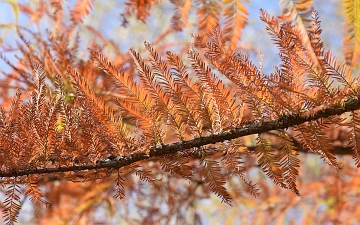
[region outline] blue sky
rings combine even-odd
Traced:
[[[155,16],[151,16],[145,25],[139,25],[137,21],[130,21],[134,25],[139,29],[131,31],[131,26],[126,29],[120,27],[120,18],[119,14],[122,10],[123,1],[118,1],[117,8],[112,10],[106,9],[106,16],[95,14],[99,7],[108,7],[107,1],[95,1],[92,13],[85,19],[85,24],[100,25],[100,29],[105,36],[114,37],[120,47],[125,51],[132,47],[138,48],[138,42],[142,48],[141,44],[145,39],[151,42],[152,36],[155,37],[158,32],[167,28],[170,22],[169,20],[173,8],[167,4],[163,4],[159,9],[154,9],[154,14],[159,13],[155,10],[162,10],[165,12],[159,17],[163,20],[160,25],[156,20]],[[265,30],[265,24],[259,18],[259,9],[263,7],[270,15],[279,16],[281,12],[278,0],[271,0],[267,1],[257,0],[250,0],[247,4],[249,12],[249,18],[248,25],[243,32],[241,44],[256,46],[261,49],[264,55],[264,72],[269,73],[273,70],[272,65],[279,65],[276,46],[272,44],[269,36]],[[322,37],[325,44],[325,48],[331,48],[334,54],[342,59],[341,43],[344,35],[343,30],[342,19],[339,15],[341,11],[338,1],[314,0],[314,8],[319,11],[320,19],[327,22],[322,24],[323,33]],[[0,24],[11,22],[15,22],[15,17],[13,12],[9,3],[0,1]],[[14,44],[14,38],[15,32],[12,28],[4,40],[4,44]],[[249,52],[249,57],[253,60],[255,65],[258,65],[259,60],[258,52]],[[195,31],[190,30],[181,34],[185,40],[191,41],[190,34]],[[28,21],[28,17],[20,14],[19,19],[20,24],[25,25]],[[4,53],[0,48],[0,53],[3,54],[12,61],[14,53]],[[65,7],[70,9],[75,1],[64,1]],[[0,29],[0,37],[4,33],[4,29]],[[4,62],[0,62],[0,67],[5,68],[2,63]],[[86,37],[83,42],[86,47]],[[30,26],[29,29],[35,29]],[[334,26],[339,29],[333,29]]]

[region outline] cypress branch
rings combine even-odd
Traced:
[[[189,140],[188,141],[176,142],[159,146],[152,146],[147,153],[134,153],[116,160],[112,160],[94,165],[77,165],[66,167],[31,169],[0,173],[0,177],[14,177],[35,174],[46,174],[62,172],[93,170],[106,168],[111,169],[118,169],[143,160],[183,151],[192,148],[196,148],[210,144],[213,144],[249,135],[267,132],[272,130],[283,129],[302,124],[303,123],[316,120],[322,118],[326,118],[331,116],[340,115],[346,112],[352,111],[360,109],[360,101],[356,98],[350,98],[348,97],[343,99],[340,103],[327,107],[321,109],[312,114],[306,113],[294,115],[283,115],[278,119],[269,121],[255,122],[245,126],[214,134]]]

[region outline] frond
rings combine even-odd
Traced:
[[[223,84],[222,80],[216,77],[212,77],[212,81],[214,85],[215,83],[216,88],[212,88],[214,89],[214,95],[220,107],[221,111],[221,118],[222,124],[224,128],[233,127],[234,127],[238,124],[240,124],[242,119],[239,115],[241,114],[241,109],[243,108],[240,104],[240,100],[237,98],[236,91],[227,87]]]
[[[296,177],[299,173],[297,168],[301,167],[300,166],[300,160],[296,157],[300,154],[298,153],[297,153],[296,149],[291,139],[288,134],[284,131],[280,131],[280,135],[281,141],[279,145],[279,155],[280,163],[283,173],[284,182],[287,186],[287,188],[291,190],[300,197],[300,194],[296,186]]]
[[[87,149],[88,161],[89,161],[95,165],[97,160],[101,158],[102,156],[102,154],[100,153],[104,152],[104,149],[106,145],[103,142],[103,141],[99,135],[98,135],[94,132],[91,136],[91,140],[88,141],[90,141],[89,146]]]
[[[10,109],[8,113],[9,116],[6,122],[4,113],[3,116],[3,121],[2,119],[4,126],[5,124],[10,127],[14,126],[14,123],[16,123],[20,112],[20,100],[21,94],[22,94],[20,90],[17,90],[12,102]]]
[[[354,66],[358,65],[359,58],[360,52],[360,19],[359,15],[360,9],[360,2],[357,0],[344,0],[343,3],[345,9],[343,13],[345,16],[345,21],[344,23],[346,27],[345,31],[346,35],[343,40],[344,46],[345,44],[344,51],[347,65]]]
[[[155,102],[151,104],[155,106],[157,105],[161,105],[163,107],[157,106],[157,108],[162,114],[165,117],[168,113],[162,101],[160,100],[155,88],[154,89],[155,82],[155,78],[153,73],[149,66],[147,65],[141,57],[139,53],[138,53],[132,49],[130,49],[130,53],[132,56],[134,60],[137,67],[141,83],[141,85],[139,85],[139,89],[142,89],[146,91],[144,95],[147,95]]]
[[[79,90],[82,90],[84,94],[86,94],[101,111],[102,114],[107,117],[114,121],[117,120],[117,116],[115,112],[111,109],[109,105],[106,104],[103,100],[99,98],[89,86],[86,81],[82,78],[80,76],[76,71],[72,70],[71,71],[69,67],[68,72],[69,76],[75,81],[79,88],[82,88]],[[114,129],[110,129],[111,131],[115,131]]]
[[[181,177],[186,179],[191,180],[192,176],[193,176],[192,167],[188,165],[185,159],[175,156],[170,156],[166,157],[162,157],[160,160],[161,169],[170,174],[171,175],[177,175]]]
[[[98,53],[93,50],[89,48],[89,51],[94,61],[101,71],[108,75],[112,75],[117,81],[119,86],[116,90],[116,94],[124,97],[126,101],[137,107],[140,111],[144,111],[150,109],[151,105],[144,96],[141,95],[136,84],[132,79],[129,74],[122,71],[119,72],[112,63],[108,61],[102,54]]]
[[[320,23],[319,16],[317,11],[313,10],[311,14],[311,20],[313,21],[309,22],[309,23],[307,27],[308,32],[308,36],[313,50],[317,57],[318,57],[318,61],[319,60],[323,59],[320,57],[323,55],[324,51],[323,47],[323,43],[320,38],[321,32],[322,34],[322,30],[320,27]]]
[[[259,196],[260,194],[256,184],[252,184],[252,182],[248,180],[245,174],[245,168],[241,165],[245,162],[242,161],[241,154],[237,149],[235,141],[230,141],[232,142],[223,145],[226,150],[225,156],[221,159],[221,163],[224,167],[225,170],[228,175],[236,175],[242,181],[243,181],[246,186],[249,193],[255,197]]]
[[[237,47],[237,43],[241,38],[242,31],[245,27],[246,23],[248,19],[248,13],[247,9],[242,0],[223,0],[222,2],[225,7],[223,12],[225,27],[223,28],[224,36],[224,40],[229,43],[230,49],[235,50]],[[243,1],[247,3],[247,0]]]
[[[78,23],[83,21],[84,16],[88,15],[93,5],[94,1],[95,0],[77,0],[77,1],[74,8],[70,12],[71,19],[74,23]]]
[[[4,204],[3,215],[5,219],[4,218],[5,225],[12,225],[16,223],[19,212],[21,208],[21,203],[19,195],[21,194],[20,190],[20,186],[15,182],[17,181],[13,181],[13,183],[9,184],[5,193],[6,198],[3,204]]]
[[[353,95],[355,98],[356,92],[356,87],[355,83],[359,80],[354,77],[349,69],[345,66],[343,62],[338,62],[329,50],[325,52],[323,48],[323,43],[320,38],[321,31],[319,17],[317,12],[313,10],[312,14],[311,16],[312,20],[308,27],[308,36],[310,40],[313,49],[317,57],[321,71],[329,77],[343,85],[342,93]],[[333,98],[333,102],[339,101],[339,98]],[[337,95],[336,90],[333,90],[336,97]]]
[[[150,11],[152,6],[157,4],[161,1],[155,0],[127,0],[129,1],[125,2],[126,7],[125,11],[120,15],[124,18],[123,19],[122,25],[125,26],[127,25],[129,17],[135,14],[136,18],[144,23],[146,18],[150,15]]]
[[[309,37],[307,33],[309,26],[312,22],[310,17],[312,13],[312,6],[313,0],[280,0],[280,4],[282,8],[283,14],[280,18],[285,20],[289,22],[293,25],[295,30],[299,33],[299,40],[307,51],[308,52],[308,56],[313,62],[315,67],[319,66],[318,58],[315,53],[310,41]]]
[[[167,94],[171,94],[162,90],[163,86],[167,86],[167,90],[172,90],[164,76],[170,77],[169,72],[165,64],[154,58],[158,58],[157,54],[153,50],[152,54],[153,58],[152,62],[153,66],[157,68],[153,71],[144,61],[138,53],[131,49],[130,52],[137,66],[138,72],[142,87],[146,92],[155,102],[155,112],[159,112],[159,121],[166,121],[166,128],[171,127],[177,134],[179,139],[182,140],[184,135],[183,133],[185,124],[181,122],[182,120],[181,115],[175,115],[175,111],[176,109],[174,103]],[[148,51],[152,52],[151,51],[149,44],[148,46]],[[160,62],[160,67],[156,64]],[[162,74],[164,71],[167,75]],[[161,144],[164,140],[160,140]]]
[[[199,56],[198,52],[193,49],[189,49],[188,54],[193,68],[196,72],[197,77],[201,83],[199,85],[204,96],[213,108],[209,108],[209,112],[215,113],[211,115],[213,126],[216,130],[219,122],[220,126],[225,128],[230,126],[234,123],[234,119],[231,113],[232,108],[236,102],[235,98],[235,94],[230,94],[232,90],[224,85],[222,81],[212,72],[210,68],[206,66],[206,65]],[[211,93],[210,95],[207,93]]]
[[[105,103],[102,99],[97,96],[84,79],[80,77],[78,73],[68,68],[67,72],[70,77],[74,80],[74,82],[78,88],[79,94],[83,97],[88,98],[91,103],[83,107],[88,107],[93,104],[95,107],[96,116],[107,129],[109,131],[108,135],[112,136],[112,140],[113,139],[119,153],[123,154],[127,149],[124,143],[128,143],[131,147],[134,144],[129,137],[129,131],[127,126],[123,122],[121,116],[117,115],[109,105]],[[82,103],[86,105],[86,102]],[[83,92],[83,94],[80,93]]]
[[[62,0],[51,0],[51,3],[50,3],[53,8],[54,6],[54,12],[53,12],[56,16],[57,12],[64,10],[63,9],[63,4]]]
[[[156,181],[156,180],[153,176],[151,171],[147,170],[146,170],[142,168],[143,169],[136,169],[135,172],[136,175],[139,176],[140,180],[147,182],[148,182],[152,183]]]
[[[189,122],[190,126],[193,120],[196,128],[196,133],[200,136],[204,127],[210,127],[211,125],[209,114],[203,108],[204,105],[202,101],[202,97],[199,95],[198,90],[196,85],[192,85],[192,82],[187,72],[182,60],[178,56],[171,52],[167,52],[169,64],[173,66],[172,69],[171,75],[173,79],[174,84],[177,88],[177,89],[183,93],[186,93],[186,95],[182,95],[182,100],[186,105],[190,112],[191,116]]]
[[[125,180],[120,176],[120,172],[118,170],[116,181],[115,179],[116,185],[116,186],[114,198],[119,200],[124,198],[125,196],[124,182]]]
[[[43,194],[42,195],[40,188],[39,190],[38,184],[32,182],[30,178],[28,178],[28,182],[26,183],[25,184],[25,190],[24,194],[28,196],[30,196],[30,200],[32,201],[36,201],[47,206],[51,204],[45,200]]]
[[[309,149],[309,152],[312,152],[317,154],[328,164],[336,168],[340,168],[340,167],[337,162],[336,158],[333,153],[330,152],[331,146],[328,139],[325,135],[321,128],[321,126],[326,126],[326,122],[323,124],[318,124],[320,123],[316,121],[314,122],[309,122],[308,124],[295,127],[295,130],[299,132],[296,136],[300,142],[300,143],[305,149]]]
[[[221,65],[225,66],[226,64],[226,60],[233,52],[234,51],[230,49],[229,51],[226,50],[225,41],[218,25],[215,28],[214,26],[211,34],[211,38],[209,42],[207,42],[206,46],[206,50],[205,57],[207,58],[214,64],[218,63],[219,65],[215,67],[219,67]]]
[[[221,130],[222,124],[220,113],[220,108],[212,91],[216,88],[211,84],[212,82],[211,77],[213,76],[210,68],[206,66],[205,62],[199,57],[199,53],[192,49],[188,50],[188,56],[191,61],[191,64],[196,73],[197,79],[196,85],[198,88],[198,94],[200,95],[208,113],[211,121],[211,127],[213,132],[218,132]]]
[[[182,92],[180,88],[176,84],[169,68],[168,67],[166,62],[161,59],[157,52],[153,49],[149,43],[145,42],[145,47],[150,54],[151,60],[150,60],[156,81],[156,88],[159,96],[166,106],[173,119],[175,123],[174,129],[177,130],[180,139],[183,140],[185,137],[185,131],[188,130],[189,125],[187,123],[191,117],[189,110],[186,105],[186,102],[182,101],[187,98],[185,97],[186,93]]]
[[[301,35],[291,24],[287,22],[280,24],[280,21],[270,17],[265,11],[261,10],[260,12],[261,14],[260,18],[267,24],[266,28],[271,36],[275,44],[279,46],[280,52],[285,56],[280,59],[284,60],[291,59],[290,69],[299,70],[296,68],[300,68],[305,71],[300,74],[307,74],[307,78],[309,87],[317,89],[317,93],[316,100],[318,105],[322,104],[326,101],[331,102],[332,99],[336,97],[336,92],[332,85],[332,81],[327,73],[319,68],[319,62],[315,61],[311,55],[310,56],[307,47],[303,43],[301,39]],[[285,60],[283,64],[287,63]]]
[[[295,21],[293,22],[298,23],[301,21],[305,22],[310,22],[308,19],[311,13],[313,0],[280,0],[280,5],[282,9],[285,18],[289,21]]]
[[[275,43],[279,45],[280,51],[279,57],[282,62],[280,69],[275,66],[275,72],[270,75],[270,81],[274,87],[278,87],[277,91],[282,94],[279,95],[284,97],[284,102],[289,103],[289,108],[292,109],[297,108],[298,110],[307,109],[323,103],[322,100],[318,101],[315,99],[318,94],[317,87],[308,85],[307,78],[308,80],[308,74],[318,72],[315,68],[312,72],[310,67],[312,62],[301,59],[302,56],[306,60],[306,51],[296,37],[297,37],[298,33],[293,31],[289,31],[290,27],[286,23],[282,25],[275,19],[270,17],[266,14],[264,14],[267,22],[272,29],[270,33],[274,32],[283,35],[279,37],[272,35]],[[308,34],[311,45],[322,67],[323,65],[323,44],[320,38],[321,30],[317,12],[313,11],[312,16],[313,21],[308,26]],[[283,44],[279,39],[285,39]],[[300,102],[309,102],[305,105]],[[291,47],[286,47],[290,44]],[[282,28],[285,31],[281,31]]]
[[[205,181],[209,186],[209,187],[218,197],[222,199],[222,202],[224,202],[232,206],[232,202],[231,197],[224,186],[226,182],[224,177],[221,172],[221,167],[220,167],[218,162],[214,160],[203,157],[200,161],[203,171],[199,172],[204,176],[205,180]]]
[[[0,164],[6,169],[12,168],[14,170],[18,170],[22,167],[27,166],[24,163],[22,156],[23,141],[23,134],[21,131],[22,108],[21,101],[21,91],[17,90],[10,107],[9,111],[7,112],[1,107],[0,138]]]
[[[346,66],[343,62],[338,62],[338,60],[334,57],[333,57],[331,52],[327,51],[324,55],[324,66],[326,69],[326,73],[331,77],[338,81],[339,83],[343,85],[343,92],[349,95],[350,96],[356,97],[358,92],[357,89],[359,78],[355,77],[352,73]]]
[[[225,58],[226,62],[225,65],[218,61],[219,58],[211,56],[209,52],[206,56],[212,64],[232,82],[237,95],[239,96],[239,100],[235,100],[234,98],[228,98],[228,104],[234,106],[234,103],[246,102],[250,105],[253,112],[258,118],[263,117],[261,118],[271,117],[274,113],[279,114],[281,113],[281,108],[287,104],[280,105],[278,101],[282,102],[282,99],[275,96],[272,89],[268,85],[265,75],[260,72],[246,57],[240,54],[234,54]]]
[[[196,38],[197,40],[195,41],[196,45],[204,46],[206,42],[207,42],[210,35],[213,27],[217,26],[219,24],[220,12],[221,7],[217,0],[196,0],[195,2],[197,5],[198,28],[198,35]]]
[[[116,88],[115,93],[117,98],[115,103],[125,111],[127,111],[123,113],[124,116],[129,117],[135,119],[134,123],[139,125],[140,128],[144,130],[145,133],[152,133],[149,131],[151,128],[152,120],[150,116],[150,111],[153,106],[153,103],[146,93],[140,89],[136,83],[132,79],[129,73],[120,72],[102,55],[98,53],[91,49],[88,49],[93,59],[101,71],[102,71],[106,74],[115,77],[115,81],[111,80]]]
[[[210,42],[206,45],[205,56],[213,66],[232,82],[234,88],[240,96],[239,100],[248,103],[253,106],[252,109],[261,109],[262,113],[266,117],[270,117],[275,113],[279,115],[286,104],[269,85],[267,77],[256,67],[252,63],[246,56],[240,53],[237,54],[232,51],[226,51],[224,44],[225,43],[218,28],[214,28],[213,31]]]
[[[35,63],[34,66],[34,74],[35,72],[34,81],[34,87],[35,85],[34,94],[36,95],[32,95],[33,102],[35,105],[35,111],[37,119],[40,119],[41,108],[43,105],[45,101],[45,92],[47,88],[46,89],[45,78],[45,74],[42,67],[38,64]]]
[[[257,143],[256,152],[258,160],[258,165],[259,163],[260,167],[269,178],[272,179],[275,184],[283,188],[286,188],[286,184],[284,183],[283,172],[281,169],[281,164],[280,164],[278,156],[274,154],[274,149],[272,149],[270,143],[259,135],[257,138]]]
[[[350,133],[349,146],[351,146],[353,154],[353,157],[355,161],[355,164],[359,169],[360,165],[360,121],[359,112],[357,111],[352,111],[350,117],[351,115],[351,119],[348,123],[344,124],[348,126],[352,129],[348,132]]]
[[[23,154],[29,157],[27,162],[32,165],[36,164],[39,166],[45,162],[48,155],[47,148],[47,142],[48,134],[50,126],[50,120],[54,118],[54,112],[57,105],[56,103],[51,107],[49,103],[46,98],[46,92],[48,89],[45,83],[45,73],[42,67],[38,64],[34,63],[34,79],[33,85],[35,86],[34,90],[30,94],[30,99],[22,108],[22,126],[27,127],[25,134],[30,143],[32,142],[31,148],[26,150]]]
[[[175,5],[176,9],[174,14],[171,20],[171,25],[175,31],[180,31],[185,27],[188,20],[190,10],[192,9],[192,1],[190,0],[182,0],[184,1],[178,0],[172,0],[171,2]]]

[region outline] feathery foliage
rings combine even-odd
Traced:
[[[358,61],[360,45],[360,20],[359,16],[360,6],[360,2],[356,0],[344,0],[343,3],[345,10],[344,9],[345,18],[345,22],[346,28],[345,33],[347,34],[343,41],[344,45],[345,45],[344,49],[344,53],[346,58],[346,63],[349,65],[353,66],[358,65]]]
[[[22,43],[16,43],[22,55],[19,65],[13,65],[3,56],[4,62],[10,65],[16,75],[7,76],[4,81],[15,81],[24,83],[27,88],[20,92],[21,84],[12,98],[4,94],[3,105],[0,111],[0,169],[1,185],[6,189],[3,214],[7,225],[15,223],[21,207],[20,194],[30,195],[34,202],[46,205],[51,203],[38,187],[46,179],[96,182],[96,180],[114,178],[116,199],[126,199],[127,188],[136,186],[128,175],[133,173],[142,181],[154,185],[159,181],[157,174],[164,175],[164,179],[181,178],[193,183],[193,193],[201,184],[217,195],[224,202],[232,206],[232,194],[227,190],[228,177],[235,175],[252,196],[259,196],[259,187],[246,177],[245,157],[256,157],[260,168],[276,185],[300,196],[301,190],[297,185],[297,178],[301,165],[298,151],[307,151],[317,154],[328,164],[337,169],[343,168],[332,151],[335,147],[330,141],[328,127],[333,126],[346,129],[356,166],[360,168],[360,123],[358,112],[360,107],[359,78],[322,46],[319,16],[316,11],[311,10],[311,1],[282,1],[284,11],[288,10],[292,14],[276,18],[271,16],[264,10],[260,10],[260,17],[278,50],[281,63],[272,73],[266,74],[236,48],[247,19],[247,10],[242,1],[223,1],[223,12],[218,1],[197,1],[195,7],[199,21],[197,34],[192,45],[187,50],[188,66],[181,55],[168,51],[164,54],[148,42],[144,42],[146,54],[131,48],[125,57],[112,62],[105,56],[106,48],[95,44],[89,48],[90,59],[86,61],[78,60],[76,54],[79,47],[78,37],[72,47],[65,33],[49,34],[49,39],[35,47],[18,31]],[[191,1],[172,1],[177,8],[171,26],[178,31],[184,28],[190,11],[193,7]],[[156,1],[131,1],[126,2],[125,20],[135,11],[138,19],[145,20]],[[70,13],[73,24],[81,23],[85,15],[89,14],[93,1],[78,0]],[[109,189],[108,184],[97,184],[99,189],[89,193],[88,199],[93,199],[99,190]],[[248,135],[255,135],[256,147],[252,148],[244,143]],[[59,11],[63,10],[62,1],[52,1],[52,5]],[[224,15],[224,27],[219,26],[221,15]],[[66,31],[74,33],[72,25]],[[20,184],[25,184],[25,191],[21,190]]]

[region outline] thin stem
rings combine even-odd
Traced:
[[[307,122],[342,114],[346,112],[352,111],[360,109],[360,101],[355,98],[351,98],[347,97],[337,104],[332,106],[322,108],[316,112],[293,115],[284,115],[276,120],[257,122],[238,128],[227,131],[193,139],[192,140],[176,142],[159,146],[152,146],[147,153],[136,153],[120,158],[120,159],[94,165],[79,165],[54,168],[29,169],[9,172],[5,173],[0,173],[0,177],[14,177],[35,174],[46,174],[62,172],[76,171],[100,169],[106,168],[111,169],[118,169],[136,162],[183,151],[187,149],[200,147],[205,145],[212,144],[245,136],[252,134],[262,133],[274,130],[287,128]]]

